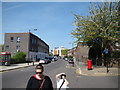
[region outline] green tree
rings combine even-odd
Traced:
[[[66,56],[69,58],[73,58],[73,56],[69,55],[70,56]]]
[[[61,51],[62,56],[63,55],[66,55],[67,56],[68,49],[65,49]]]
[[[51,54],[50,52],[49,56],[53,56],[52,52]]]
[[[17,52],[19,53],[15,53],[17,54],[13,56],[11,62],[12,63],[21,63],[25,62],[25,60],[26,54],[23,52]]]
[[[1,44],[0,47],[0,52],[2,52],[4,48],[4,44]]]
[[[117,3],[107,2],[103,2],[102,5],[96,4],[95,2],[95,5],[91,5],[90,10],[90,15],[88,16],[82,16],[75,14],[74,13],[75,17],[75,21],[74,24],[76,27],[76,29],[72,31],[71,35],[72,34],[76,39],[77,37],[77,42],[83,41],[81,42],[86,43],[87,43],[91,41],[97,39],[95,38],[100,38],[102,40],[102,44],[103,46],[106,45],[107,41],[109,40],[114,42],[115,40],[115,42],[119,40],[120,39],[119,34],[120,36],[119,31],[120,33],[118,23],[119,23],[119,19],[118,19],[120,16],[119,16],[117,11],[118,7],[117,8],[118,4]]]
[[[102,49],[103,50],[104,48],[108,48],[111,53],[112,47],[116,44],[114,43],[119,42],[120,38],[120,28],[119,23],[120,23],[119,19],[120,17],[118,8],[119,6],[118,7],[118,2],[105,2],[101,3],[94,3],[92,6],[92,2],[90,7],[89,10],[89,15],[86,16],[82,16],[75,14],[74,13],[75,19],[74,25],[76,26],[75,29],[76,30],[73,30],[71,34],[73,35],[73,37],[77,39],[76,42],[76,43],[81,42],[84,44],[84,43],[88,45],[89,46],[95,47],[98,48],[98,47]]]

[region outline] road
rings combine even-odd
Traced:
[[[98,76],[99,77],[95,76],[84,76],[76,74],[76,68],[71,66],[71,65],[67,64],[69,63],[61,59],[57,60],[59,61],[53,62],[49,64],[44,65],[44,74],[50,76],[51,79],[53,83],[53,87],[55,88],[56,86],[55,75],[62,72],[66,73],[67,77],[67,81],[68,80],[70,84],[69,85],[70,88],[118,88],[118,77],[116,76],[100,76],[102,77]],[[25,88],[30,77],[35,74],[35,66],[30,66],[32,67],[23,68],[10,71],[4,72],[2,74],[2,87],[5,88]]]

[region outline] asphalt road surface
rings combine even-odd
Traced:
[[[44,65],[44,74],[50,76],[51,79],[53,84],[53,87],[56,88],[56,86],[55,75],[62,72],[66,73],[67,77],[67,81],[68,80],[70,84],[69,85],[70,88],[118,88],[118,76],[100,76],[102,77],[98,76],[84,76],[76,74],[76,68],[68,64],[68,62],[63,60],[64,59],[59,59],[58,61],[54,62]],[[35,66],[30,66],[32,67],[23,68],[10,71],[4,72],[2,74],[2,88],[25,88],[30,77],[35,74]]]

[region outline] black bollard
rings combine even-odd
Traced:
[[[33,62],[33,67],[34,65],[34,60]]]

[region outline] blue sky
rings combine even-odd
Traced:
[[[46,42],[50,47],[50,49],[53,49],[55,47],[62,46],[69,49],[72,48],[72,44],[71,43],[75,40],[70,36],[72,35],[69,35],[74,29],[73,23],[75,19],[74,20],[74,15],[71,13],[73,13],[86,16],[89,12],[88,8],[90,3],[88,2],[3,2],[2,5],[2,30],[3,36],[4,38],[4,33],[24,32],[28,32],[29,30],[30,29],[32,33],[36,35]],[[36,31],[34,31],[34,29],[39,29]],[[5,42],[3,41],[0,43],[0,44]]]

